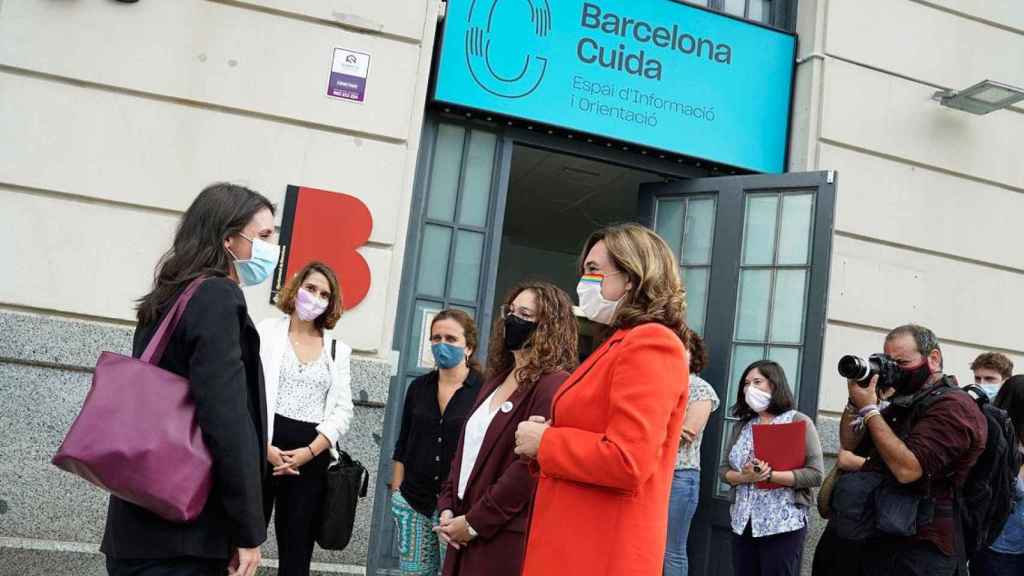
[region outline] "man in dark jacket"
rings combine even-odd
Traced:
[[[929,404],[924,412],[911,418],[914,400],[933,387],[951,385],[951,379],[942,374],[942,353],[932,330],[916,325],[905,325],[892,330],[885,339],[884,352],[899,365],[900,371],[895,381],[885,383],[896,389],[892,404],[881,411],[877,405],[878,376],[873,377],[866,387],[855,381],[848,382],[849,406],[841,421],[840,435],[843,449],[855,450],[863,439],[869,443],[868,456],[861,467],[862,471],[882,472],[899,484],[908,486],[934,503],[934,519],[917,528],[916,534],[906,537],[889,536],[865,542],[862,548],[862,573],[866,575],[917,575],[942,576],[954,574],[961,563],[954,507],[955,491],[963,485],[971,468],[986,447],[987,421],[975,402],[966,394],[950,393]]]

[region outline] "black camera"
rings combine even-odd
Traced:
[[[899,383],[902,372],[898,363],[886,354],[877,353],[871,355],[866,359],[852,355],[843,356],[837,365],[838,373],[843,377],[857,382],[859,386],[866,388],[869,384],[872,377],[878,375],[877,388],[893,388]]]

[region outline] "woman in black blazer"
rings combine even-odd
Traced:
[[[170,340],[159,366],[189,379],[202,436],[213,457],[214,481],[207,503],[198,518],[188,523],[172,523],[142,508],[111,495],[101,551],[107,556],[107,570],[112,576],[219,575],[252,576],[260,561],[259,547],[266,538],[261,483],[266,463],[265,393],[259,353],[259,338],[239,286],[261,283],[271,275],[280,249],[273,243],[274,231],[273,206],[264,196],[240,186],[218,183],[203,190],[183,216],[171,247],[158,264],[153,290],[140,300],[132,355],[139,358],[166,312],[189,283],[199,276],[207,277],[195,292]]]

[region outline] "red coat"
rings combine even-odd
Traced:
[[[687,350],[677,336],[661,324],[647,324],[616,332],[569,377],[557,394],[552,407],[553,424],[543,435],[536,463],[541,475],[534,502],[523,576],[658,576],[662,571],[671,483],[686,405],[689,379]]]
[[[569,374],[565,372],[545,374],[531,389],[518,389],[508,398],[514,408],[509,412],[498,411],[489,425],[472,471],[462,501],[457,494],[459,484],[465,432],[460,438],[448,479],[442,484],[437,510],[451,509],[455,517],[464,514],[469,523],[480,535],[460,550],[448,547],[443,572],[444,576],[520,576],[525,545],[525,532],[536,481],[529,471],[528,462],[514,455],[515,435],[518,423],[534,415],[549,417],[552,398]],[[504,376],[487,382],[481,389],[471,415],[504,380]]]

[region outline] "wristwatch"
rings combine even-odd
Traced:
[[[466,525],[468,533],[469,533],[472,538],[476,538],[478,536],[478,532],[469,524],[467,519]]]

